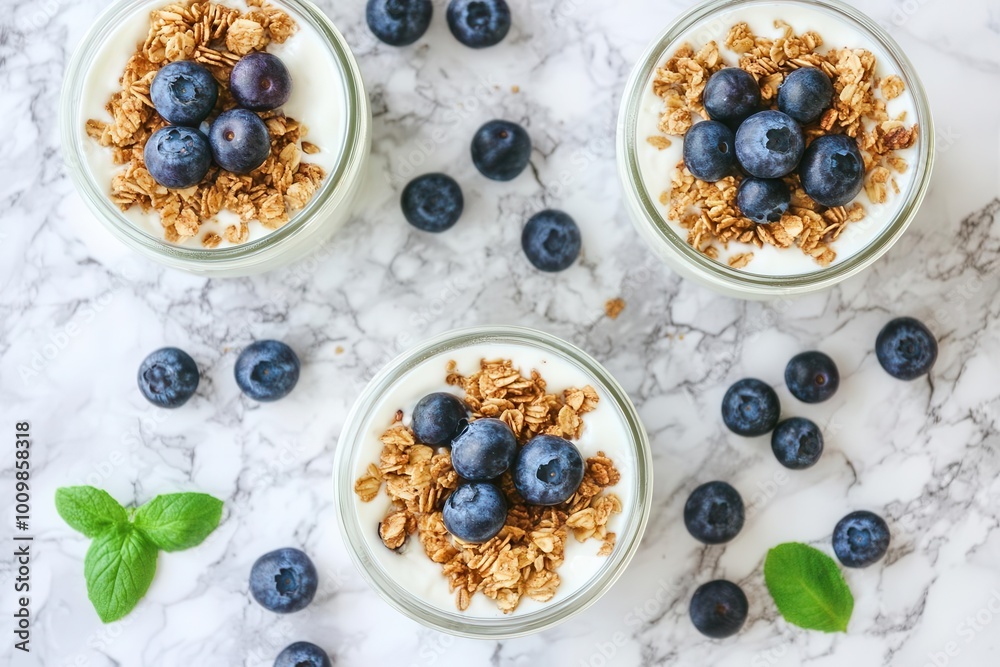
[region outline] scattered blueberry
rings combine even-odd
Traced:
[[[138,373],[138,386],[145,398],[155,405],[164,408],[177,408],[184,404],[194,395],[199,383],[199,370],[191,356],[178,348],[166,347],[155,351],[146,357],[140,366]]]
[[[537,435],[527,442],[518,452],[513,477],[515,487],[525,501],[531,504],[548,506],[560,504],[570,498],[578,490],[584,475],[584,461],[577,447],[569,441],[553,435]]]
[[[255,111],[265,111],[278,108],[285,104],[291,95],[292,87],[291,75],[282,61],[275,55],[265,52],[254,52],[242,57],[233,67],[230,77],[230,90],[237,103],[242,107]]]
[[[473,48],[483,48],[495,45],[502,41],[509,31],[511,24],[511,16],[509,8],[505,0],[451,0],[447,9],[447,22],[452,33],[459,42]]]
[[[723,123],[716,121],[705,121],[697,123],[689,129],[683,140],[683,156],[685,167],[697,178],[703,181],[712,182],[718,181],[732,172],[736,164],[733,132]]]
[[[793,417],[778,424],[773,432],[771,440],[771,447],[777,459],[783,466],[795,470],[805,469],[814,465],[819,459],[823,451],[824,442],[822,434],[818,426],[810,420],[798,417]]]
[[[695,592],[691,600],[689,610],[690,617],[697,630],[706,636],[715,639],[723,639],[736,634],[743,626],[748,615],[748,599],[739,586],[726,580],[716,580],[701,585]]]
[[[468,410],[464,402],[455,395],[444,392],[436,392],[423,397],[414,408],[412,419],[412,428],[418,442],[428,445],[443,445],[450,444],[452,439],[458,434],[465,424],[468,416]]]
[[[290,613],[302,610],[312,601],[318,586],[318,576],[315,566],[305,553],[295,548],[284,548],[264,554],[253,564],[250,575],[250,591],[255,600],[266,609],[278,613]]]
[[[564,270],[573,264],[579,256],[582,242],[579,228],[571,216],[561,211],[549,209],[540,212],[531,217],[523,229],[521,242],[523,250],[531,263],[539,270],[549,272],[556,272]]]
[[[380,41],[393,46],[405,46],[413,43],[423,36],[430,24],[433,7],[431,0],[368,0],[366,11],[366,20],[371,31]]]
[[[241,108],[234,108],[219,115],[211,125],[209,138],[214,159],[219,166],[228,171],[242,174],[251,172],[262,164],[270,154],[270,136],[264,121],[252,111]]]
[[[729,429],[740,435],[752,437],[763,435],[773,430],[779,419],[780,413],[780,404],[777,395],[769,385],[757,379],[747,378],[737,382],[728,389],[722,402],[722,414],[724,422]]]
[[[157,183],[168,188],[179,189],[190,187],[199,183],[211,167],[212,156],[208,141],[202,133],[195,129],[181,126],[166,126],[153,133],[147,141],[143,151],[143,155],[146,168]]]
[[[444,231],[452,227],[461,216],[464,206],[464,200],[461,188],[457,182],[449,176],[441,173],[433,173],[420,176],[410,181],[404,189],[401,198],[401,204],[404,215],[409,223],[421,230],[435,233]]]
[[[703,104],[711,119],[737,126],[751,115],[758,111],[761,103],[761,94],[759,86],[751,74],[738,67],[728,67],[718,71],[710,77],[703,90]]]
[[[274,663],[274,667],[332,667],[332,663],[327,653],[320,647],[309,642],[301,641],[287,646],[277,657]]]
[[[517,441],[510,427],[504,422],[495,418],[481,418],[470,423],[452,440],[451,459],[454,470],[462,478],[473,481],[484,481],[497,478],[512,466],[517,452]]]
[[[520,124],[503,120],[492,120],[480,127],[475,134],[471,146],[472,159],[477,169],[489,179],[499,181],[510,181],[521,173],[529,163],[532,148],[530,138],[526,130]]]
[[[150,98],[156,111],[170,124],[196,127],[212,112],[218,97],[218,84],[210,72],[203,66],[192,61],[181,60],[168,63],[157,72],[149,89]]]
[[[818,67],[803,67],[788,73],[778,90],[778,109],[801,124],[808,124],[817,121],[831,104],[834,89],[829,76]]]
[[[275,401],[289,394],[295,386],[299,378],[300,370],[300,362],[294,351],[287,344],[274,340],[263,340],[254,342],[242,351],[235,364],[235,376],[237,384],[243,393],[255,400],[265,402]]]
[[[760,178],[782,178],[796,169],[803,155],[805,144],[801,128],[792,118],[778,111],[768,110],[753,115],[741,124],[736,134],[735,145],[737,158],[741,166],[751,175]]]
[[[910,317],[902,317],[893,320],[886,325],[878,335],[876,343],[876,354],[880,364],[893,377],[904,380],[913,380],[929,372],[937,359],[938,345],[932,333],[922,322]]]
[[[446,528],[452,535],[466,542],[481,543],[487,541],[496,535],[504,526],[507,514],[507,505],[502,493],[495,485],[487,482],[471,482],[462,484],[447,498],[442,511],[442,517]]]
[[[757,224],[765,224],[779,221],[790,205],[791,193],[786,183],[780,179],[763,179],[748,177],[743,179],[737,192],[737,204],[742,214]]]
[[[841,563],[847,567],[856,568],[866,567],[880,560],[887,552],[890,540],[890,534],[888,526],[882,518],[872,512],[864,511],[856,511],[841,519],[836,526],[833,533],[833,549]]]
[[[804,191],[815,201],[824,206],[833,207],[849,204],[862,190],[865,170],[863,157],[857,145],[856,140],[846,135],[831,134],[817,137],[806,150],[803,156],[799,172]]]
[[[688,531],[696,539],[706,544],[720,544],[732,540],[744,526],[745,514],[744,504],[740,495],[732,486],[724,482],[716,481],[703,484],[695,489],[689,497],[684,508],[684,521]]]
[[[788,363],[785,370],[785,381],[788,389],[793,396],[803,402],[812,404],[825,401],[834,395],[839,387],[840,378],[838,369],[834,361],[827,355],[818,351],[807,351],[794,356]]]

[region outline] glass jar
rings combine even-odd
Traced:
[[[451,331],[421,344],[391,362],[373,378],[357,400],[348,417],[339,440],[333,472],[338,521],[353,561],[376,592],[394,608],[428,627],[461,636],[498,639],[534,633],[564,621],[596,602],[617,581],[638,548],[649,514],[652,488],[652,464],[648,439],[634,407],[624,390],[594,359],[576,347],[550,335],[526,328],[493,326]],[[563,390],[545,371],[553,372],[561,365],[594,386],[602,403],[613,409],[601,419],[615,419],[615,428],[624,434],[613,459],[623,478],[608,490],[619,495],[624,510],[612,527],[618,538],[612,552],[594,569],[571,560],[570,548],[590,559],[588,548],[599,549],[594,541],[578,544],[568,536],[567,561],[557,570],[564,581],[555,598],[546,603],[526,602],[512,615],[497,613],[475,615],[455,609],[440,565],[425,559],[416,535],[410,537],[405,549],[418,549],[413,561],[388,550],[377,537],[382,508],[360,501],[354,490],[354,483],[370,462],[377,462],[381,446],[379,436],[392,424],[396,409],[408,411],[426,392],[443,390],[446,361],[458,358],[460,372],[478,371],[479,356],[511,358],[524,374],[534,367],[548,380],[550,392]],[[584,441],[590,428],[593,437],[607,443],[605,421],[597,421],[599,410],[585,415],[583,437],[578,443],[585,458],[596,453]],[[431,595],[417,592],[426,583],[429,591],[448,597],[431,602]],[[440,374],[440,385],[424,379],[429,372]],[[511,350],[523,350],[523,367]],[[476,363],[476,368],[464,368],[461,363]],[[383,487],[378,496],[389,503]],[[567,587],[571,579],[579,585]]]
[[[145,229],[111,201],[109,175],[95,173],[95,163],[88,158],[88,149],[112,150],[101,147],[84,132],[89,111],[82,102],[100,86],[113,92],[122,71],[108,72],[107,80],[94,78],[109,59],[123,65],[135,49],[136,40],[123,34],[124,27],[136,26],[149,12],[170,4],[168,0],[117,0],[105,9],[79,44],[67,67],[60,103],[60,127],[63,155],[76,190],[96,218],[118,239],[137,252],[163,264],[194,273],[215,276],[237,276],[263,272],[293,261],[316,249],[346,222],[363,179],[371,145],[371,112],[359,68],[344,38],[322,11],[307,0],[275,0],[273,5],[288,12],[301,28],[314,32],[340,80],[326,82],[338,101],[338,109],[310,108],[306,115],[344,113],[332,135],[337,137],[332,166],[309,202],[282,227],[242,244],[213,249],[168,243],[157,230]],[[290,45],[301,36],[293,35],[284,45]],[[309,126],[310,117],[296,119]]]
[[[927,191],[934,161],[934,127],[926,94],[913,66],[890,35],[871,19],[855,9],[837,0],[711,0],[698,3],[668,26],[645,51],[629,78],[618,117],[616,156],[627,209],[640,235],[669,266],[681,275],[726,295],[748,299],[785,297],[821,291],[863,271],[884,254],[901,236],[913,220]],[[909,188],[895,196],[904,198],[898,211],[864,247],[852,255],[827,267],[792,275],[766,275],[753,272],[753,264],[743,271],[711,258],[687,244],[686,232],[667,220],[658,202],[660,191],[652,192],[644,182],[637,147],[646,141],[638,129],[643,98],[660,64],[686,40],[698,38],[695,48],[713,39],[721,44],[732,24],[726,20],[736,12],[758,8],[765,16],[777,19],[798,12],[811,12],[819,15],[820,23],[810,26],[823,36],[824,29],[839,21],[845,28],[857,31],[860,44],[828,44],[835,47],[876,48],[887,55],[886,68],[903,79],[916,111],[916,118],[908,118],[907,123],[916,123],[919,127],[915,158],[908,165],[914,172]],[[668,184],[671,176],[667,172],[663,182]]]

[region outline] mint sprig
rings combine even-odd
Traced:
[[[199,545],[220,523],[223,502],[209,495],[197,493],[184,493],[163,495],[130,512],[103,490],[88,486],[57,488],[55,499],[56,508],[61,517],[74,529],[93,539],[85,559],[84,571],[89,598],[102,621],[108,623],[122,618],[130,612],[147,592],[155,574],[158,550],[177,551]]]
[[[767,555],[764,566],[764,574],[767,587],[779,611],[788,623],[807,629],[813,629],[829,633],[846,631],[854,606],[854,598],[840,570],[831,557],[808,545],[799,543],[785,543],[772,548]]]

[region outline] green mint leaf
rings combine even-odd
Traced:
[[[98,536],[113,527],[127,525],[128,519],[125,509],[105,491],[89,486],[76,486],[58,488],[55,495],[55,503],[57,511],[70,527],[91,538]]]
[[[134,524],[159,548],[169,552],[187,549],[200,544],[218,525],[222,514],[223,502],[209,495],[198,493],[179,493],[158,496],[138,509],[134,518]]]
[[[800,627],[828,632],[845,632],[853,611],[854,599],[840,570],[831,557],[808,545],[799,543],[786,543],[769,550],[764,566],[764,574],[767,587],[779,611],[787,622]]]
[[[156,571],[157,548],[142,532],[127,524],[107,531],[95,538],[86,555],[84,569],[89,598],[102,621],[108,623],[120,619],[129,613],[148,590]]]

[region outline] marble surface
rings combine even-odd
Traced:
[[[430,33],[415,46],[401,51],[380,45],[366,32],[361,2],[321,2],[358,54],[373,102],[375,146],[363,201],[353,220],[315,259],[252,279],[207,280],[159,268],[129,253],[101,230],[75,194],[61,162],[55,112],[62,71],[103,0],[8,0],[0,26],[0,220],[0,404],[8,434],[18,420],[31,420],[33,431],[32,653],[13,656],[16,666],[269,665],[285,643],[306,638],[329,648],[339,665],[846,665],[992,665],[1000,662],[1000,393],[1000,198],[1000,8],[991,0],[876,0],[856,3],[891,29],[922,75],[938,121],[940,154],[930,194],[911,231],[873,269],[827,293],[793,302],[745,303],[714,295],[671,274],[645,249],[627,219],[618,194],[612,137],[620,91],[631,65],[654,34],[689,3],[681,0],[512,2],[516,27],[500,47],[480,52],[467,51],[450,37],[440,1]],[[638,556],[609,595],[577,618],[540,635],[503,642],[457,639],[431,631],[395,613],[366,586],[350,562],[333,517],[331,467],[344,417],[361,385],[389,359],[422,338],[456,326],[510,322],[544,329],[587,348],[620,380],[637,405],[653,440],[656,480],[651,522]],[[87,601],[82,572],[87,541],[57,518],[51,499],[58,486],[88,483],[103,487],[123,502],[141,503],[160,493],[197,489],[227,500],[223,524],[200,548],[162,556],[149,594],[127,619],[104,627]],[[863,507],[888,518],[894,539],[884,563],[846,574],[857,603],[848,634],[826,635],[793,629],[778,617],[763,585],[761,566],[768,547],[790,539],[827,548],[832,527],[843,514]],[[780,385],[784,363],[796,350],[820,348],[836,358],[844,378],[836,399],[817,407],[797,404],[780,388],[787,412],[812,417],[827,429],[827,452],[814,470],[784,474],[763,439],[747,440],[725,433],[717,412],[728,383],[749,374]],[[323,588],[308,612],[280,618],[261,610],[247,595],[247,572],[257,555],[286,544],[303,547],[319,563]],[[274,405],[255,405],[238,395],[231,369],[239,348],[262,336],[289,341],[306,363],[295,395]],[[683,501],[698,482],[728,479],[754,504],[745,532],[728,547],[701,547],[688,536],[680,520]],[[409,229],[399,212],[397,195],[411,173],[448,169],[465,187],[467,212],[454,231],[433,237]],[[942,342],[939,361],[930,379],[900,384],[881,371],[871,351],[877,331],[900,313],[926,320]],[[536,141],[531,171],[508,185],[492,184],[476,174],[466,154],[472,131],[493,116],[523,121]],[[531,270],[519,250],[520,227],[528,213],[554,205],[574,214],[583,229],[585,259],[555,277]],[[151,409],[135,389],[134,371],[146,353],[167,343],[188,349],[203,369],[202,386],[188,407],[172,413]],[[721,576],[741,583],[751,600],[751,617],[740,636],[721,643],[699,637],[687,619],[687,601],[697,584]],[[0,663],[11,663],[12,562],[6,545],[0,558]],[[12,536],[12,444],[0,464],[4,542]],[[617,321],[604,317],[604,302],[617,296],[628,304]]]

